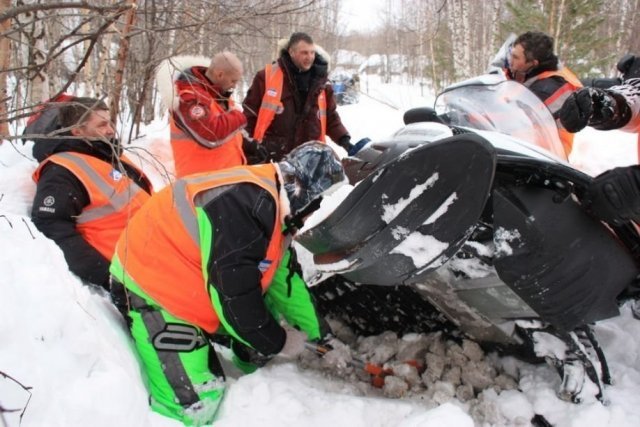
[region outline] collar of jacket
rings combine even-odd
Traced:
[[[71,138],[63,138],[66,136],[72,136],[68,133],[59,134],[59,138],[40,139],[34,142],[32,152],[35,159],[39,162],[41,162],[51,155],[62,152],[75,152],[92,156],[110,163],[121,155],[122,149],[116,138],[108,142],[98,140],[93,141]]]
[[[230,97],[230,93],[223,92],[220,86],[212,82],[206,75],[207,67],[201,66],[194,66],[182,72],[177,80],[183,80],[192,83],[199,84],[209,92],[214,98],[226,100]]]
[[[538,66],[530,70],[525,77],[525,81],[537,75],[547,71],[557,71],[559,68],[558,59],[555,55],[553,57],[539,63]]]

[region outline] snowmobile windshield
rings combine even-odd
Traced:
[[[560,140],[556,123],[547,107],[526,86],[511,80],[505,80],[494,75],[488,75],[449,87],[437,97],[435,107],[438,116],[444,119],[448,125],[503,133],[543,149],[561,159],[566,161],[567,157]]]

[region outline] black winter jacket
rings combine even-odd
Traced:
[[[313,66],[307,71],[299,71],[286,50],[282,50],[277,61],[284,74],[283,86],[281,100],[283,107],[283,111],[276,115],[265,134],[263,144],[269,152],[272,160],[279,161],[288,153],[296,147],[307,141],[317,139],[320,134],[320,121],[318,112],[317,99],[324,88],[326,92],[327,110],[326,133],[334,142],[339,143],[345,137],[349,138],[349,134],[340,119],[332,87],[328,81],[328,63],[320,54],[316,54]],[[255,75],[243,103],[244,113],[247,119],[246,131],[253,136],[266,85],[264,68]]]
[[[566,83],[566,80],[560,76],[552,76],[547,78],[539,79],[529,86],[529,88],[538,98],[544,102]],[[547,71],[557,71],[559,66],[557,58],[555,57],[545,62],[541,62],[538,66],[527,73],[525,77],[525,86],[527,81],[540,74]],[[513,78],[509,70],[507,68],[507,75],[509,78]]]
[[[70,270],[84,281],[99,285],[108,290],[108,284],[110,260],[105,258],[83,238],[76,228],[76,218],[90,202],[89,194],[84,186],[73,173],[64,167],[54,163],[49,163],[41,171],[32,208],[32,220],[36,227],[47,237],[53,240],[62,250]],[[53,154],[65,152],[74,152],[92,156],[109,163],[121,172],[125,173],[147,192],[151,193],[151,185],[147,178],[138,171],[128,165],[117,162],[119,152],[115,147],[119,146],[115,141],[113,145],[98,141],[88,141],[71,139],[40,139],[35,142],[32,153],[35,159],[41,162]]]

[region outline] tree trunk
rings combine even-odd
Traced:
[[[4,35],[10,29],[10,20],[6,20],[1,22],[0,23],[0,137],[10,135],[9,134],[9,128],[7,120],[8,116],[8,110],[7,103],[9,99],[7,84],[7,78],[8,76],[3,70],[8,70],[11,63],[11,47],[9,38]],[[11,0],[0,0],[0,14],[10,7]],[[0,138],[0,144],[4,141]]]
[[[117,62],[115,70],[115,81],[111,101],[111,120],[115,125],[119,112],[119,107],[122,89],[123,76],[124,74],[129,48],[129,42],[128,35],[131,28],[135,22],[137,9],[136,0],[129,0],[128,4],[134,6],[126,13],[125,24],[122,31],[120,46],[118,51]]]

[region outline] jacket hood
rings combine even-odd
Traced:
[[[72,138],[65,138],[65,136],[72,136],[68,133],[64,133],[55,138],[43,138],[35,140],[32,150],[33,157],[39,162],[43,161],[47,158],[54,154],[64,152],[75,152],[94,156],[106,160],[111,161],[111,159],[119,157],[121,150],[117,140],[113,140],[109,143],[104,141],[90,141]]]
[[[176,92],[174,83],[183,71],[196,66],[208,67],[212,59],[203,56],[183,55],[166,59],[160,63],[156,70],[156,79],[157,85],[163,104],[168,108],[172,110],[178,109],[179,99]]]

